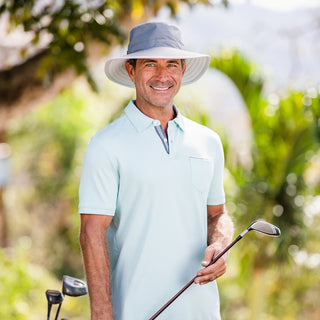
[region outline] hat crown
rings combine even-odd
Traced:
[[[169,47],[173,48],[182,49],[183,47],[180,30],[175,26],[159,22],[154,23],[146,23],[138,26],[132,29],[130,33],[130,39],[127,54],[145,50],[157,47]]]

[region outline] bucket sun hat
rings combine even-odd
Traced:
[[[179,29],[175,26],[160,22],[152,22],[140,25],[133,28],[130,33],[130,39],[128,47],[127,54],[123,56],[110,58],[105,65],[105,73],[109,79],[119,84],[129,87],[135,87],[134,83],[130,79],[125,68],[125,64],[128,59],[185,59],[186,66],[186,70],[181,83],[183,85],[191,84],[197,80],[204,74],[208,67],[211,58],[207,55],[183,50],[183,44],[181,40],[181,34]]]

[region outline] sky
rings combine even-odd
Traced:
[[[183,41],[186,49],[197,52],[212,53],[218,52],[220,48],[237,48],[259,66],[265,76],[271,79],[270,90],[285,89],[289,87],[305,87],[314,84],[320,84],[320,65],[319,61],[320,43],[320,0],[293,0],[289,1],[285,0],[249,0],[229,0],[230,6],[226,9],[220,5],[211,7],[196,6],[191,10],[186,6],[180,10],[177,20],[169,21],[178,25],[182,32]],[[158,17],[159,20],[170,20],[169,14],[163,11]],[[317,5],[317,10],[312,7]]]
[[[309,8],[320,7],[320,1],[318,0],[230,0],[228,1],[232,4],[250,4],[274,10],[275,11],[289,11],[298,9],[303,8]]]

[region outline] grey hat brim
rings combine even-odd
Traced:
[[[174,48],[166,47],[155,47],[153,48],[136,52],[119,57],[111,58],[105,63],[105,73],[109,79],[119,84],[132,88],[136,87],[129,77],[125,68],[125,64],[128,59],[185,59],[186,65],[186,70],[181,83],[183,85],[191,84],[200,78],[206,71],[210,62],[210,56]]]

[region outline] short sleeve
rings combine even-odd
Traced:
[[[111,150],[94,137],[91,140],[89,144],[84,158],[80,183],[79,192],[79,214],[91,214],[114,215],[115,211],[118,191],[119,178],[118,169],[116,158]]]
[[[222,144],[220,138],[218,138],[215,150],[213,171],[213,175],[211,183],[207,200],[207,205],[215,205],[224,204],[225,202],[225,195],[223,185],[224,160],[224,154]]]

